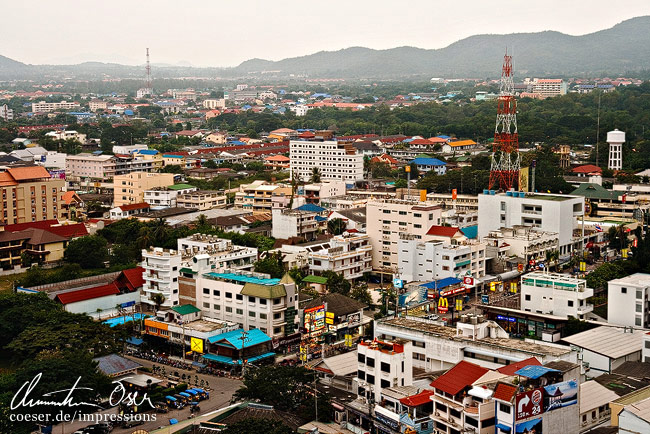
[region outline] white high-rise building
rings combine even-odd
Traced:
[[[650,274],[640,273],[635,274],[621,278],[608,281],[608,295],[607,318],[609,323],[624,326],[632,326],[650,328]]]
[[[300,180],[308,181],[312,175],[314,166],[319,169],[322,181],[333,180],[354,181],[363,179],[363,155],[357,154],[355,148],[350,144],[343,144],[336,141],[321,141],[291,140],[290,145],[290,167],[292,176],[297,176]]]
[[[609,145],[609,151],[608,168],[612,170],[622,170],[622,146],[625,141],[625,132],[620,131],[616,129],[607,133],[607,141]]]
[[[143,275],[144,283],[142,290],[143,292],[143,302],[152,305],[156,305],[152,298],[153,294],[159,293],[166,297],[161,307],[171,307],[179,304],[179,280],[182,257],[179,251],[157,248],[150,250],[142,250],[142,254],[143,260],[141,265],[144,269]]]
[[[13,110],[8,107],[8,105],[4,104],[5,105],[0,105],[0,119],[4,120],[5,121],[10,121],[14,119],[14,115]]]
[[[521,277],[521,309],[525,311],[564,317],[572,317],[578,319],[585,319],[585,315],[593,310],[593,305],[587,303],[587,299],[593,296],[593,289],[587,287],[585,279],[577,279],[564,274],[531,272]]]
[[[411,341],[405,339],[385,340],[374,339],[373,341],[361,341],[357,347],[358,355],[358,370],[356,379],[357,385],[357,395],[369,398],[374,395],[375,402],[381,402],[382,389],[393,387],[411,386],[413,382],[413,354]]]

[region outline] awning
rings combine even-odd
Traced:
[[[209,354],[205,354],[202,356],[204,360],[207,360],[216,362],[231,365],[239,364],[239,361],[235,361],[231,358],[226,356],[221,355]]]
[[[247,362],[250,363],[267,358],[276,356],[274,355],[276,354],[272,352],[268,352],[261,355],[255,356],[247,359]]]
[[[499,423],[495,425],[495,427],[503,431],[510,432],[512,428],[506,425]]]
[[[523,360],[522,358],[513,357],[489,351],[474,347],[466,347],[462,350],[472,353],[490,357],[494,357],[503,359],[508,360],[514,362],[519,362]],[[471,359],[470,359],[466,361],[471,361]]]

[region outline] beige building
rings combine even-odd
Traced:
[[[273,208],[274,198],[276,203],[283,202],[276,200],[282,197],[290,197],[291,193],[291,187],[283,184],[270,184],[265,181],[256,181],[252,183],[240,186],[240,191],[235,193],[235,208],[252,211],[254,214],[271,212]]]
[[[367,215],[366,233],[370,236],[373,254],[372,267],[376,270],[384,268],[389,268],[396,272],[399,265],[398,252],[398,245],[401,234],[411,234],[417,239],[423,239],[432,226],[441,224],[442,209],[440,205],[429,202],[421,202],[406,200],[389,199],[378,201],[370,201],[367,205]]]
[[[107,109],[108,105],[109,104],[105,101],[99,100],[91,100],[89,103],[89,107],[90,111],[105,110]]]
[[[95,155],[87,153],[83,153],[75,155],[68,155],[66,159],[66,179],[70,181],[95,180],[109,180],[118,175],[124,175],[133,172],[151,172],[154,168],[153,160],[146,160],[138,154],[137,155],[120,157],[111,155]]]
[[[114,206],[116,207],[129,204],[140,203],[144,201],[144,191],[152,189],[156,187],[165,187],[174,184],[174,174],[162,173],[135,172],[130,174],[114,176]]]
[[[32,112],[49,112],[57,110],[67,110],[81,107],[80,106],[79,103],[66,101],[56,102],[48,102],[43,101],[36,103],[32,103]]]
[[[225,208],[227,205],[227,198],[224,192],[214,191],[194,191],[178,196],[176,200],[178,207],[187,208],[197,210],[207,210],[215,208]]]
[[[49,172],[42,166],[13,167],[4,172],[0,172],[0,189],[2,193],[2,202],[0,202],[0,211],[1,221],[3,225],[38,221],[61,218],[64,203],[63,196],[65,189],[65,180],[51,178]]]
[[[207,99],[202,102],[203,107],[207,109],[224,109],[226,106],[226,102],[224,98],[220,98],[222,99]]]

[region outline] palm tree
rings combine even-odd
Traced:
[[[346,229],[346,223],[343,219],[339,218],[335,218],[330,220],[327,222],[327,228],[328,232],[332,235],[341,235]]]
[[[154,293],[150,296],[150,300],[154,303],[156,307],[156,311],[158,311],[159,310],[161,305],[165,302],[166,298],[165,297],[162,293]]]
[[[145,226],[140,229],[138,238],[137,238],[136,242],[139,248],[146,249],[152,245],[153,241],[152,232],[150,228]]]
[[[319,167],[316,167],[316,166],[312,168],[312,173],[310,178],[310,182],[313,183],[319,183],[321,179],[321,175]]]
[[[208,227],[209,223],[207,216],[205,214],[201,214],[196,218],[195,222],[197,227],[200,228]]]
[[[167,238],[169,231],[169,226],[164,218],[158,218],[153,222],[152,229],[152,233],[154,241],[159,245],[163,245]]]
[[[555,266],[555,271],[557,271],[557,263],[559,259],[559,251],[557,250],[550,250],[545,252],[546,266],[546,268],[550,270],[551,263],[553,263],[554,268]]]

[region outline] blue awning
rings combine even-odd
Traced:
[[[177,399],[175,397],[171,396],[167,395],[169,396],[166,396],[166,399],[173,401],[177,401]]]
[[[137,346],[141,345],[143,343],[143,339],[134,337],[130,337],[125,341],[129,344]]]
[[[264,354],[252,357],[247,359],[248,363],[250,363],[267,358],[276,356],[275,355],[275,353],[271,352],[269,352]]]
[[[236,364],[239,365],[239,360],[235,361],[231,358],[226,356],[221,355],[209,354],[203,354],[203,359],[225,364],[234,365]]]
[[[511,431],[511,427],[508,426],[500,423],[499,423],[495,425],[495,427],[503,431],[509,432]]]
[[[169,419],[169,421],[170,425],[173,425],[178,423],[178,420],[175,418],[171,418],[173,419]]]

